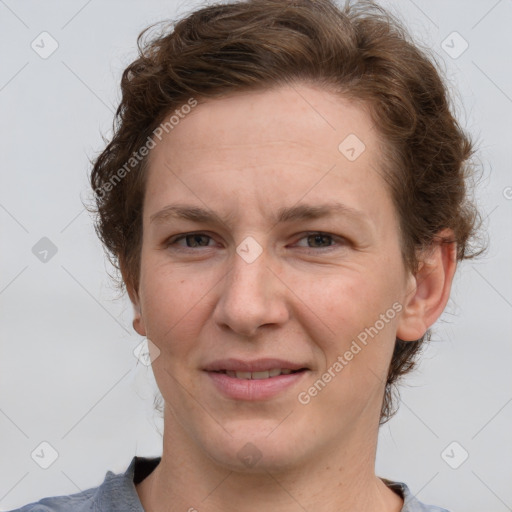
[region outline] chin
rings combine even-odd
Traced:
[[[269,428],[253,426],[248,429],[237,428],[237,434],[230,437],[227,433],[221,441],[213,441],[209,437],[205,447],[212,459],[218,464],[231,471],[235,471],[239,473],[273,473],[287,470],[301,463],[301,457],[304,456],[305,442],[298,442],[296,431],[292,434],[285,429],[278,433]],[[297,446],[301,446],[301,450],[297,450]],[[273,428],[275,429],[275,422]]]

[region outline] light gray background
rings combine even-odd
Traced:
[[[135,55],[135,38],[147,24],[184,13],[203,2],[147,1],[32,1],[0,0],[0,144],[1,166],[0,209],[1,234],[0,269],[1,346],[0,373],[0,510],[7,510],[49,495],[69,494],[101,484],[106,471],[123,472],[133,455],[154,456],[161,454],[161,422],[152,408],[155,386],[151,370],[138,362],[132,352],[142,339],[131,328],[131,309],[127,299],[116,300],[101,247],[80,200],[90,194],[87,185],[88,160],[104,147],[100,134],[110,135],[112,113],[120,99],[118,84],[122,70]],[[381,430],[376,472],[381,476],[406,482],[419,499],[462,512],[512,510],[511,428],[512,418],[511,354],[512,292],[511,261],[512,249],[512,177],[510,159],[512,104],[512,0],[421,0],[383,1],[401,16],[417,38],[440,55],[449,81],[457,92],[457,109],[463,125],[474,134],[480,144],[480,156],[485,172],[478,194],[492,240],[488,254],[476,263],[464,263],[459,269],[449,307],[434,328],[434,338],[418,371],[402,387],[403,402],[399,414]],[[58,459],[45,471],[32,460],[31,453],[45,440],[58,451]],[[60,44],[56,52],[44,60],[31,48],[31,42],[45,30]],[[454,440],[470,455],[458,469],[451,469],[440,454]],[[455,30],[469,43],[469,48],[455,60],[440,45]],[[35,257],[31,249],[45,235],[58,247],[58,253],[45,264]],[[460,447],[448,454],[460,458]]]

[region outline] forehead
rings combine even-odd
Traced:
[[[327,194],[334,196],[341,192],[345,195],[348,203],[354,203],[361,194],[382,194],[383,182],[379,173],[380,141],[368,112],[363,105],[313,85],[294,84],[263,91],[243,92],[212,100],[201,101],[172,128],[150,153],[146,194],[148,207],[143,214],[147,218],[172,199],[181,202],[195,200],[197,204],[213,202],[224,208],[227,200],[241,208],[250,195],[256,197],[260,207],[278,201],[294,204],[306,193],[311,201]],[[373,208],[379,206],[373,200]]]
[[[352,135],[360,139],[370,150],[377,138],[366,105],[362,102],[357,102],[313,84],[298,83],[262,90],[237,92],[218,99],[199,99],[199,104],[180,120],[164,137],[169,149],[176,149],[193,146],[197,153],[192,154],[185,151],[175,152],[173,156],[184,162],[195,159],[201,151],[221,150],[220,156],[230,150],[243,150],[248,153],[259,154],[258,148],[262,145],[275,146],[286,144],[293,150],[308,149],[316,149],[329,154],[336,159],[340,156],[339,145],[347,136]]]

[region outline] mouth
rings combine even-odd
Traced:
[[[288,375],[302,372],[307,371],[307,368],[302,368],[294,370],[287,368],[276,368],[266,371],[257,371],[251,372],[247,371],[221,370],[213,371],[213,373],[223,374],[228,376],[228,377],[245,380],[258,380],[269,379],[281,376],[282,375]]]
[[[202,369],[209,378],[209,381],[220,394],[232,400],[255,401],[269,400],[279,396],[302,383],[311,369],[307,366],[302,364],[275,358],[269,358],[254,360],[247,360],[230,358],[213,362]]]

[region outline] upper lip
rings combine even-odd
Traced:
[[[307,369],[306,365],[281,359],[271,358],[263,358],[251,361],[232,358],[217,360],[205,366],[204,371],[220,371],[224,370],[231,371],[242,371],[251,372],[268,371],[274,369],[288,369],[292,370]]]

